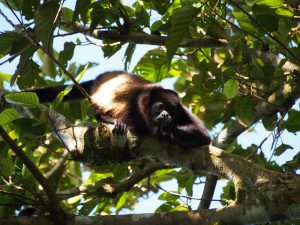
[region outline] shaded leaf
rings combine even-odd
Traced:
[[[293,147],[289,145],[283,144],[281,145],[274,150],[274,154],[275,156],[279,156],[287,150],[289,149],[293,149]]]
[[[24,15],[26,20],[30,20],[33,19],[34,15],[34,13],[37,9],[40,4],[40,1],[38,0],[26,0],[26,2],[27,3],[23,4],[22,9],[23,15]]]
[[[239,88],[239,82],[237,80],[229,79],[224,85],[224,92],[225,96],[229,99],[233,98],[237,95]]]
[[[14,123],[15,130],[21,134],[23,133],[23,136],[28,135],[39,136],[43,135],[46,131],[47,126],[46,125],[45,123],[41,123],[41,122],[35,119],[29,118],[21,118],[17,120]]]
[[[300,111],[294,110],[295,109],[291,109],[288,113],[288,118],[286,122],[286,127],[289,132],[293,132],[294,133],[298,131],[300,131]]]
[[[176,8],[173,12],[171,20],[172,26],[171,24],[171,29],[169,32],[167,40],[167,61],[168,65],[169,65],[180,44],[183,39],[187,34],[187,31],[189,27],[194,19],[197,13],[197,9],[192,6],[183,6],[185,7]]]
[[[19,37],[16,33],[11,32],[7,32],[5,33],[1,33],[0,36],[0,57],[1,55],[5,55],[9,53],[13,47],[14,42],[16,42],[17,41]]]
[[[23,56],[25,57],[21,57],[20,63],[16,72],[14,75],[15,77],[16,75],[17,82],[20,87],[20,88],[24,89],[25,88],[29,88],[35,84],[36,80],[41,78],[39,76],[40,70],[39,65],[31,59],[26,61],[26,57],[28,56]]]
[[[136,44],[130,43],[129,43],[126,50],[124,57],[125,59],[124,66],[125,70],[128,70],[129,69],[132,57],[133,54],[136,48]]]
[[[76,45],[72,42],[65,42],[64,45],[64,50],[59,53],[59,60],[62,64],[66,66],[68,61],[72,59],[74,52],[75,47]]]
[[[235,107],[237,119],[238,119],[239,123],[246,127],[248,127],[252,125],[255,122],[256,118],[256,112],[254,103],[252,98],[248,96],[246,96],[238,99],[237,100]]]
[[[74,12],[72,20],[73,22],[77,20],[79,18],[79,14],[80,15],[83,22],[85,25],[88,21],[88,11],[90,7],[91,3],[91,0],[77,0],[76,3]]]
[[[251,34],[260,36],[264,34],[260,32],[260,31],[256,26],[252,24],[251,20],[249,19],[247,15],[245,15],[242,11],[238,9],[234,9],[233,14],[237,21],[240,27],[244,30],[250,33]],[[249,11],[249,9],[245,10],[248,11]]]
[[[47,1],[41,5],[36,12],[34,17],[35,25],[36,23],[35,31],[38,37],[41,41],[44,47],[48,50],[51,45],[52,41],[52,33],[54,30],[56,26],[56,22],[55,20],[57,17],[59,6],[60,5],[56,2],[58,1]]]

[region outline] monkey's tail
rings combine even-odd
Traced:
[[[44,88],[38,89],[27,90],[25,91],[32,92],[33,92],[37,94],[41,103],[50,102],[54,100],[60,92],[64,90],[67,86],[68,85],[61,85],[57,86],[52,86]],[[85,98],[79,89],[74,86],[70,92],[66,95],[64,96],[63,100],[65,101],[69,101],[74,100],[81,99]],[[86,91],[89,95],[91,92],[91,88],[93,85],[94,81],[92,79],[91,81],[87,81],[80,84]]]

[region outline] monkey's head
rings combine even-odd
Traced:
[[[152,128],[152,133],[155,135],[169,136],[171,132],[173,125],[173,119],[170,112],[168,111],[170,111],[167,106],[167,105],[162,102],[156,102],[151,106],[151,110]]]
[[[171,90],[159,88],[152,90],[143,96],[143,103],[140,104],[140,107],[143,106],[141,111],[145,122],[146,122],[148,128],[153,135],[162,136],[169,136],[175,128],[176,122],[176,118],[178,118],[178,107],[181,107],[180,99],[177,93]]]

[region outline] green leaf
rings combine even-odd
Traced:
[[[291,18],[293,18],[294,14],[294,12],[287,9],[279,8],[275,10],[275,14],[281,16]]]
[[[263,33],[259,31],[255,25],[254,26],[248,16],[244,14],[241,10],[235,9],[234,8],[233,14],[239,25],[242,29],[250,33],[251,34],[260,36],[264,34]],[[246,11],[249,11],[249,9],[246,9]]]
[[[155,49],[147,52],[140,60],[135,67],[133,71],[135,73],[142,76],[144,78],[153,82],[158,82],[165,78],[167,74],[166,73],[166,56],[165,52],[160,49]]]
[[[180,197],[177,195],[175,195],[168,192],[164,192],[157,198],[160,200],[169,201],[173,201],[178,199]]]
[[[14,123],[15,130],[21,134],[23,133],[23,137],[22,138],[27,135],[29,136],[31,135],[36,136],[40,136],[44,134],[46,132],[47,126],[45,123],[42,123],[36,119],[30,118],[21,118],[17,120]]]
[[[91,0],[77,0],[72,20],[73,22],[77,20],[80,14],[83,23],[86,24],[88,21],[88,12],[91,4]]]
[[[72,42],[65,42],[64,45],[64,50],[59,53],[59,60],[62,64],[66,66],[68,61],[72,59],[74,52],[75,47],[76,45]]]
[[[291,132],[295,133],[299,131],[300,131],[300,111],[299,111],[292,109],[288,112],[288,118],[286,122],[286,127],[289,132]]]
[[[255,106],[253,100],[250,96],[245,96],[238,99],[237,99],[235,107],[237,119],[238,119],[239,123],[246,127],[248,127],[252,125],[255,122],[256,118],[256,113]]]
[[[0,34],[0,57],[1,55],[5,55],[9,53],[10,53],[11,49],[13,48],[13,44],[18,40],[18,35],[15,33],[11,32],[8,32]]]
[[[6,101],[13,104],[17,104],[28,107],[37,107],[39,104],[39,100],[37,94],[33,92],[17,92],[19,93],[14,93],[6,94],[5,97]]]
[[[73,15],[73,10],[70,9],[66,7],[62,7],[61,11],[60,12],[60,19],[63,21],[72,21]],[[63,29],[68,32],[72,32],[70,28],[70,31],[69,28],[64,27]]]
[[[0,0],[0,3],[1,1],[4,5],[8,5],[5,3],[8,3],[10,7],[14,10],[19,11],[21,10],[23,4],[23,0]]]
[[[112,23],[113,23],[118,15],[116,15],[116,8],[111,7],[111,5],[109,4],[107,4],[103,1],[97,1],[92,4],[92,9],[90,14],[91,18],[90,30],[92,31],[93,30],[99,25],[104,26],[102,27],[107,27]]]
[[[0,89],[1,87],[3,91],[4,87],[4,81],[9,82],[12,76],[11,75],[11,74],[2,73],[0,70]]]
[[[129,43],[124,56],[125,60],[124,67],[126,71],[129,69],[131,60],[136,47],[136,44],[130,43]]]
[[[192,6],[186,6],[174,9],[173,14],[171,20],[172,25],[167,38],[167,61],[168,65],[169,65],[180,44],[183,39],[187,34],[187,31],[189,27],[194,19],[197,13],[197,9]]]
[[[255,2],[257,3],[255,4],[267,6],[270,8],[276,8],[283,7],[284,5],[284,0],[256,0]]]
[[[19,113],[13,109],[6,109],[0,113],[0,126],[4,126],[13,121],[14,121],[14,120],[19,118]]]
[[[57,75],[56,66],[56,65],[50,57],[40,49],[39,50],[38,48],[37,53],[39,57],[42,62],[42,66],[41,69],[44,74],[49,76],[53,78]]]
[[[274,14],[274,10],[271,9],[261,5],[254,5],[253,8],[253,13],[255,16],[255,18],[259,24],[260,24],[270,32],[276,31],[278,30],[278,26],[279,18],[275,15]]]
[[[17,77],[17,82],[21,89],[22,88],[28,88],[32,87],[32,86],[39,77],[40,69],[39,70],[39,65],[31,59],[26,61],[28,63],[25,63],[25,58],[21,57],[22,61],[22,63],[20,59],[20,69],[18,65],[18,69],[16,73],[16,74],[20,76]]]
[[[239,82],[237,80],[229,79],[224,85],[224,93],[227,98],[230,99],[234,98],[237,94],[239,89]]]
[[[150,21],[150,17],[148,13],[143,5],[139,3],[138,3],[135,5],[136,9],[136,22],[134,22],[138,25],[145,27],[149,27]]]
[[[266,130],[271,131],[276,128],[278,118],[277,114],[272,115],[274,116],[264,118],[263,117],[262,122]]]
[[[180,205],[181,204],[177,201],[170,201],[166,202],[159,206],[155,211],[155,213],[159,213],[168,212],[172,211],[172,210]]]
[[[153,5],[155,10],[161,15],[163,15],[168,9],[171,5],[170,1],[169,0],[167,1],[157,0],[153,0],[151,1]]]
[[[128,194],[126,193],[128,192],[124,192],[120,197],[118,200],[118,201],[116,205],[116,210],[120,210],[125,203],[126,203]]]
[[[293,149],[293,147],[289,145],[283,144],[281,145],[274,150],[274,154],[275,156],[279,156],[287,150],[289,149]]]
[[[162,25],[163,24],[161,20],[158,20],[153,23],[152,24],[150,30],[151,28],[151,32],[154,32],[159,30]]]
[[[26,20],[30,20],[33,19],[34,15],[34,13],[37,9],[40,4],[40,1],[38,0],[26,0],[26,2],[27,3],[23,4],[22,9],[23,15],[24,15]]]
[[[52,104],[51,103],[51,108],[53,109],[57,109],[57,108],[62,101],[64,96],[65,96],[72,90],[73,86],[74,85],[70,85],[68,86],[64,89],[64,90],[60,92],[54,100]]]
[[[58,15],[59,5],[56,1],[47,1],[39,7],[35,14],[34,19],[36,25],[35,30],[37,36],[41,41],[44,47],[48,50],[52,43],[52,34],[56,26],[56,21],[55,21]]]
[[[103,41],[103,45],[104,44],[106,45],[102,47],[102,50],[104,54],[104,57],[110,58],[112,56],[121,49],[121,48],[123,44],[123,43],[112,45],[109,44],[111,43],[107,41]]]
[[[7,177],[12,176],[14,173],[14,165],[12,160],[10,154],[0,154],[0,173],[2,178],[2,176]],[[1,150],[2,152],[2,147]]]

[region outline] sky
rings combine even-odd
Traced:
[[[99,65],[87,71],[83,78],[83,81],[93,79],[98,75],[104,72],[114,70],[124,70],[124,61],[123,59],[126,48],[126,46],[121,49],[117,54],[108,59],[105,59],[100,47],[91,46],[76,47],[73,60],[84,65],[90,61],[99,63]],[[254,126],[254,131],[246,131],[238,137],[238,142],[245,148],[249,146],[253,143],[259,145],[263,139],[269,135],[269,132],[264,129],[262,124],[260,123]],[[291,150],[288,150],[279,157],[275,157],[271,158],[281,165],[288,160],[291,160],[295,154],[299,151],[299,141],[300,136],[298,131],[297,135],[286,132],[284,132],[281,138],[285,144],[289,144],[295,148]],[[147,200],[142,200],[137,205],[133,213],[149,213],[154,211],[163,201],[158,200],[156,195],[150,194]],[[131,66],[129,70],[133,69],[134,66],[147,51],[156,47],[157,46],[152,46],[138,45],[132,59]],[[75,41],[78,37],[83,41],[85,40],[83,35],[76,35],[72,36],[68,36],[63,38],[57,38],[55,41],[55,50],[60,51],[63,49],[63,42],[67,40],[76,42]],[[0,65],[0,72],[12,74],[14,73],[18,61],[16,58],[13,62]],[[271,150],[270,152],[272,141],[270,137],[262,147],[263,151],[267,158],[267,159],[271,157]],[[177,189],[177,185],[175,181],[162,183],[161,185],[165,190],[176,191]],[[220,193],[222,193],[222,187],[228,182],[224,179],[218,182],[218,186],[213,199],[220,199]],[[12,29],[0,14],[0,32]],[[194,191],[195,195],[194,197],[199,198],[201,197],[203,185],[197,185]],[[167,80],[162,82],[162,85],[166,88],[172,88],[174,80]],[[0,8],[9,18],[11,18],[10,13],[1,3]],[[220,202],[212,202],[211,208],[220,207]],[[192,208],[196,209],[198,205],[199,201],[192,201]],[[299,110],[299,101],[297,101],[294,107],[295,109]],[[125,214],[129,212],[125,210],[120,213]],[[94,42],[101,43],[100,41],[93,39]],[[6,58],[0,59],[0,63],[4,61]]]

